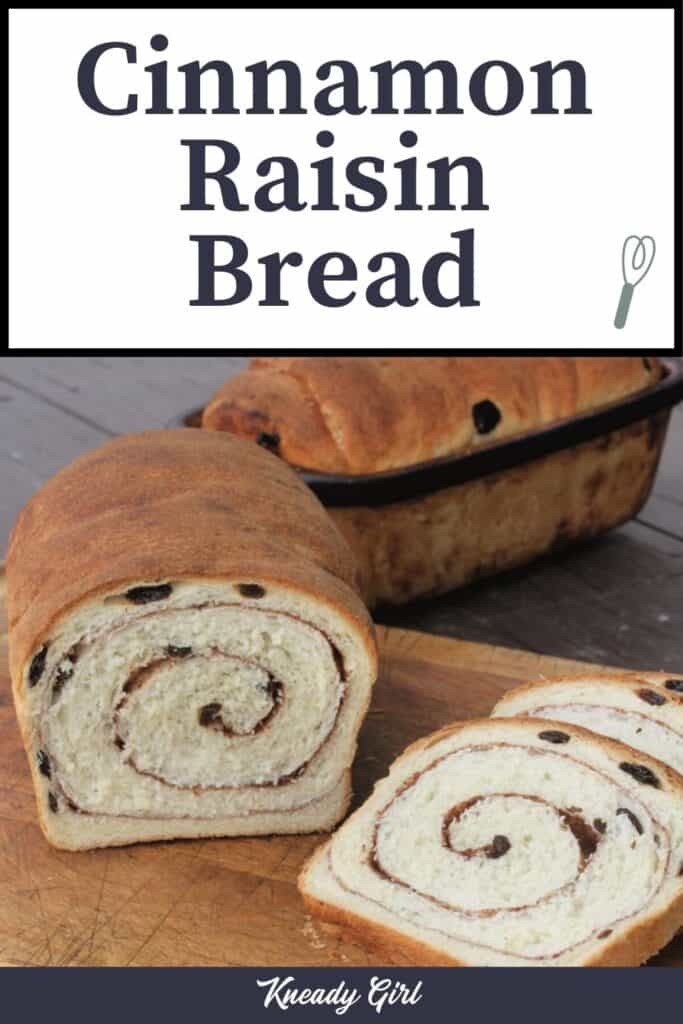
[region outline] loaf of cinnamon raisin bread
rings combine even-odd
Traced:
[[[351,486],[330,496],[322,480],[311,479],[312,488],[321,487],[331,516],[348,541],[359,565],[362,594],[368,605],[397,604],[440,593],[528,561],[548,551],[600,533],[632,517],[646,500],[655,474],[667,421],[666,411],[540,457],[525,458],[525,434],[589,413],[657,383],[664,367],[654,359],[635,357],[277,357],[253,359],[247,370],[227,380],[203,411],[202,426],[211,431],[227,431],[251,439],[291,464],[317,474],[341,474]],[[450,472],[458,472],[460,457],[518,436],[514,466],[496,471],[494,457],[488,458],[488,468],[463,481],[448,482]],[[396,496],[382,473],[413,467],[409,488]],[[454,463],[431,472],[431,460],[455,455]]]
[[[7,565],[11,670],[16,708],[33,775],[41,824],[48,839],[58,847],[77,849],[172,837],[307,832],[331,828],[346,811],[356,736],[377,670],[372,625],[355,587],[355,570],[349,549],[315,497],[286,465],[246,441],[224,435],[170,429],[120,437],[82,456],[43,486],[21,513],[11,536]]]
[[[506,438],[614,401],[654,383],[662,373],[656,360],[626,357],[276,357],[255,357],[246,370],[228,379],[204,409],[202,424],[205,429],[228,431],[257,441],[294,465],[331,473],[370,474],[412,465]]]

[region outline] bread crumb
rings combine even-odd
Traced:
[[[316,930],[312,920],[309,916],[306,916],[304,925],[302,930],[304,935],[315,949],[326,949],[326,944],[322,940],[319,934]]]

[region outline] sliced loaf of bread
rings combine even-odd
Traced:
[[[625,672],[606,675],[600,673],[551,679],[522,686],[508,692],[498,703],[492,713],[494,717],[532,716],[538,718],[548,718],[582,726],[602,735],[620,740],[641,751],[666,763],[683,776],[683,679],[655,672],[640,673]]]

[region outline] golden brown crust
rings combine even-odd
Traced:
[[[357,573],[350,550],[312,493],[282,461],[253,445],[230,436],[178,429],[123,436],[79,457],[44,485],[23,509],[11,533],[7,562],[11,673],[17,700],[22,700],[21,683],[25,663],[46,639],[55,620],[86,597],[135,581],[159,582],[187,578],[257,577],[281,582],[328,602],[354,622],[372,652],[371,622],[355,590]]]
[[[547,676],[522,684],[507,691],[496,704],[490,714],[495,714],[522,695],[543,689],[550,686],[577,683],[597,683],[613,687],[617,690],[623,687],[646,686],[662,697],[666,701],[675,701],[677,697],[676,693],[666,689],[664,685],[667,680],[676,677],[676,673],[645,671],[641,672],[613,670],[605,668],[583,673],[572,673],[553,676]],[[679,698],[682,704],[683,698]]]
[[[656,382],[662,370],[655,360],[626,357],[277,357],[252,359],[248,369],[226,381],[204,410],[202,426],[210,431],[227,431],[256,440],[263,433],[277,436],[279,453],[289,463],[321,471],[353,474],[372,473],[410,465],[518,434],[608,403]],[[500,421],[482,434],[475,428],[473,408],[484,401],[493,402],[500,413]]]
[[[398,931],[339,907],[319,900],[303,891],[299,886],[307,910],[320,920],[340,927],[350,940],[375,950],[381,955],[386,955],[391,965],[435,967],[446,966],[458,967],[469,966],[464,962]],[[672,904],[664,915],[642,922],[607,945],[588,960],[583,966],[592,967],[637,967],[644,963],[667,944],[676,934],[683,919],[683,892]]]
[[[628,932],[618,937],[592,958],[585,966],[598,967],[640,966],[666,945],[677,933],[683,921],[683,892],[672,903],[665,913],[659,917],[647,919],[634,927]]]
[[[307,876],[311,868],[327,855],[333,836],[314,851],[303,866],[298,879],[298,889],[308,910],[320,920],[340,927],[349,938],[388,957],[392,964],[415,966],[469,966],[465,962],[449,955],[438,948],[339,905],[322,900],[307,891]],[[588,740],[619,761],[631,756],[637,757],[639,763],[648,767],[683,799],[683,777],[669,766],[616,740],[594,733],[580,726],[547,719],[480,719],[451,723],[434,732],[411,743],[399,756],[391,767],[391,771],[406,760],[464,729],[485,730],[501,720],[523,729],[527,726],[546,728],[554,726],[580,739]],[[644,919],[608,941],[585,962],[583,966],[639,966],[656,953],[674,937],[683,924],[683,890],[672,901],[665,912]],[[364,809],[362,805],[342,827],[343,828]],[[644,673],[649,677],[659,673]]]

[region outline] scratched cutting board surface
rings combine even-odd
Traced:
[[[54,850],[44,839],[37,823],[31,781],[14,714],[8,669],[4,578],[0,567],[0,965],[157,966],[207,965],[372,966],[387,962],[343,938],[336,930],[312,921],[305,913],[296,889],[296,877],[305,859],[324,837],[316,836],[177,841],[79,853]],[[375,781],[408,743],[452,720],[486,715],[502,693],[521,681],[578,667],[576,662],[383,627],[379,629],[382,669],[362,732],[354,772],[355,804],[366,797]],[[683,967],[683,936],[679,936],[652,963]]]

